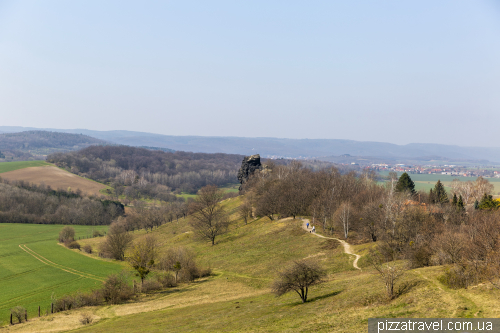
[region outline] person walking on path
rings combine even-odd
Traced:
[[[315,226],[312,227],[312,232],[315,233]]]
[[[309,223],[306,224],[308,230],[309,227]]]

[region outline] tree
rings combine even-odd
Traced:
[[[73,241],[75,236],[75,231],[73,227],[67,226],[63,228],[59,234],[59,242],[64,243]]]
[[[161,269],[168,271],[173,271],[175,274],[175,280],[177,284],[179,273],[182,279],[191,280],[194,278],[193,273],[195,273],[198,269],[195,262],[195,253],[191,249],[182,247],[177,247],[173,248],[169,248],[161,259],[158,266]]]
[[[464,203],[462,196],[460,194],[459,199],[457,203],[457,207],[459,211],[463,211],[465,210]]]
[[[126,231],[126,227],[124,223],[119,223],[115,222],[110,225],[105,241],[101,245],[100,251],[102,256],[113,258],[117,260],[124,260],[125,251],[129,246],[132,241],[132,236]]]
[[[252,212],[252,208],[251,204],[247,201],[246,200],[240,205],[239,210],[239,214],[244,220],[245,224],[249,223],[248,222],[248,218],[251,217]]]
[[[412,194],[415,194],[415,185],[409,175],[405,172],[400,177],[396,185],[395,190],[398,192],[403,192],[408,191]]]
[[[317,261],[303,259],[305,260],[295,261],[288,267],[278,273],[278,277],[274,282],[272,286],[272,291],[278,296],[280,296],[291,291],[295,291],[299,296],[304,304],[307,300],[309,287],[321,283],[323,278],[326,276],[326,272],[320,266]]]
[[[143,284],[144,280],[154,266],[158,254],[157,250],[158,246],[157,241],[155,236],[149,234],[140,239],[131,249],[130,255],[127,259],[131,266],[137,271],[137,275],[141,278],[141,284]]]
[[[220,203],[224,196],[224,192],[213,185],[209,185],[202,188],[199,192],[198,198],[192,203],[191,208],[192,213],[191,226],[200,238],[210,240],[213,246],[215,243],[215,238],[220,235],[224,234],[227,230],[229,223],[227,214],[224,208]]]
[[[397,253],[392,245],[387,243],[378,246],[378,251],[370,251],[369,261],[379,274],[385,285],[387,298],[389,299],[393,299],[397,296],[394,288],[398,280],[404,275],[408,268],[407,264],[397,264],[395,260]]]
[[[446,191],[443,184],[442,184],[439,179],[435,185],[434,189],[435,190],[431,192],[432,196],[431,200],[433,200],[433,203],[442,204],[448,203],[449,201]]]

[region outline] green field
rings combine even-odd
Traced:
[[[39,305],[44,312],[50,307],[51,297],[59,297],[78,290],[86,290],[101,284],[101,280],[110,274],[121,271],[123,266],[117,263],[94,259],[77,253],[62,246],[57,243],[58,232],[64,227],[61,225],[7,224],[0,224],[0,325],[7,323],[11,308],[18,305],[26,307],[30,318],[36,314]],[[76,238],[85,237],[91,233],[92,226],[74,226],[76,233]],[[97,230],[106,231],[107,227],[101,226]]]
[[[0,173],[2,173],[12,171],[29,167],[36,167],[41,166],[52,165],[44,161],[39,160],[35,161],[29,161],[7,162],[0,162]]]
[[[427,192],[432,189],[439,179],[447,189],[447,190],[451,188],[451,184],[454,179],[458,179],[464,182],[470,181],[474,181],[477,179],[474,177],[462,177],[446,175],[432,174],[409,174],[410,178],[414,181],[416,190],[423,190]],[[500,178],[485,178],[494,185],[494,195],[500,195]],[[387,176],[389,172],[380,172],[379,174],[383,176]],[[402,173],[403,172],[398,172],[398,178]]]

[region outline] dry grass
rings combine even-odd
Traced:
[[[30,167],[2,173],[2,178],[13,180],[21,180],[40,185],[42,182],[54,189],[62,189],[66,190],[70,188],[75,192],[78,188],[84,193],[88,195],[100,195],[99,191],[107,188],[107,186],[88,179],[83,178],[54,166],[40,166],[38,167]]]

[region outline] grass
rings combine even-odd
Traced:
[[[235,215],[242,198],[227,199],[224,204],[235,221],[227,234],[216,238],[216,246],[196,239],[185,219],[166,224],[153,231],[160,241],[162,250],[175,246],[191,247],[197,254],[197,261],[201,267],[211,266],[215,276],[139,298],[139,302],[66,312],[24,325],[26,331],[59,330],[73,330],[77,332],[179,332],[183,331],[202,332],[366,332],[368,318],[388,318],[477,317],[492,318],[500,316],[500,291],[494,290],[485,285],[465,290],[452,290],[441,284],[438,277],[443,274],[443,266],[432,267],[410,270],[396,286],[402,292],[396,300],[388,301],[384,295],[384,285],[374,270],[362,258],[359,263],[363,268],[362,272],[352,268],[352,257],[343,253],[342,247],[303,231],[300,219],[290,219],[271,221],[267,218],[252,220],[246,225]],[[329,272],[323,284],[310,288],[308,303],[302,304],[296,294],[290,293],[278,298],[270,293],[270,286],[278,271],[288,262],[307,257],[316,257]],[[91,311],[96,319],[96,323],[89,326],[78,324],[79,311]],[[373,243],[352,246],[355,253],[366,254]],[[146,232],[134,232],[135,237],[139,237]],[[16,325],[13,329],[23,330],[23,325]],[[94,244],[101,239],[90,239]]]
[[[0,283],[2,292],[0,294],[0,323],[7,323],[10,308],[19,305],[27,308],[29,317],[35,316],[39,305],[44,313],[50,307],[51,297],[57,297],[80,290],[86,290],[101,284],[100,280],[113,273],[119,272],[123,266],[117,263],[94,259],[84,256],[57,244],[58,233],[64,227],[60,225],[5,224],[0,224]],[[74,226],[76,233],[76,238],[90,235],[92,226]],[[96,227],[97,230],[106,231],[107,227]],[[24,251],[19,245],[26,246]]]
[[[45,166],[52,165],[44,161],[38,160],[36,161],[29,161],[7,162],[0,162],[0,173],[2,173],[21,169],[30,167]]]

